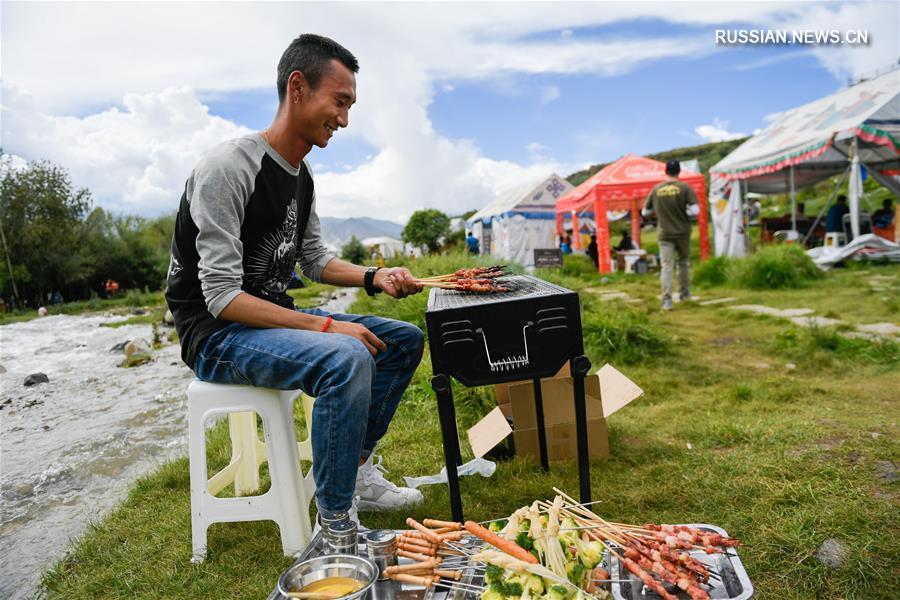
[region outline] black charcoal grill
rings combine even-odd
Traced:
[[[569,360],[573,381],[579,463],[581,502],[590,502],[590,482],[584,390],[584,378],[591,365],[584,355],[578,295],[572,291],[531,276],[506,276],[500,282],[510,290],[502,293],[480,294],[435,288],[431,290],[426,312],[426,320],[434,375],[431,383],[437,397],[450,492],[453,520],[462,521],[463,517],[457,470],[461,458],[454,406],[449,378],[453,377],[468,387],[532,379],[534,387],[541,467],[549,471],[544,424],[540,379],[553,376]]]

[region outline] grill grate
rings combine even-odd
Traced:
[[[463,292],[436,288],[432,290],[428,310],[439,310],[502,302],[514,299],[530,297],[546,296],[569,292],[569,290],[530,276],[522,275],[501,277],[500,281],[503,286],[509,288],[509,292],[482,294],[471,292]]]

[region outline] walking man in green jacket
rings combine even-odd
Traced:
[[[672,310],[672,292],[676,256],[678,261],[678,277],[681,301],[690,300],[690,254],[691,222],[690,217],[699,214],[696,194],[690,186],[678,179],[680,172],[680,162],[671,159],[666,165],[666,180],[655,186],[647,198],[642,213],[645,217],[655,212],[658,224],[661,267],[662,310]]]

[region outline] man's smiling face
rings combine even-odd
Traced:
[[[356,81],[354,73],[338,60],[332,60],[330,70],[322,76],[315,90],[303,89],[300,104],[296,111],[298,134],[311,146],[326,147],[332,135],[340,128],[347,127],[349,123],[349,110],[356,100]]]

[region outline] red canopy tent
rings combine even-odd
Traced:
[[[599,273],[610,273],[610,245],[607,210],[628,210],[630,214],[632,237],[640,246],[640,212],[647,197],[654,186],[666,179],[664,163],[644,157],[628,154],[600,171],[558,200],[556,204],[556,220],[558,233],[562,236],[565,214],[571,214],[573,231],[578,231],[578,213],[593,213],[596,225]],[[704,175],[696,173],[683,171],[678,178],[692,187],[697,195],[700,207],[698,219],[701,261],[709,256],[706,189]],[[577,234],[574,240],[577,249],[579,243]]]

